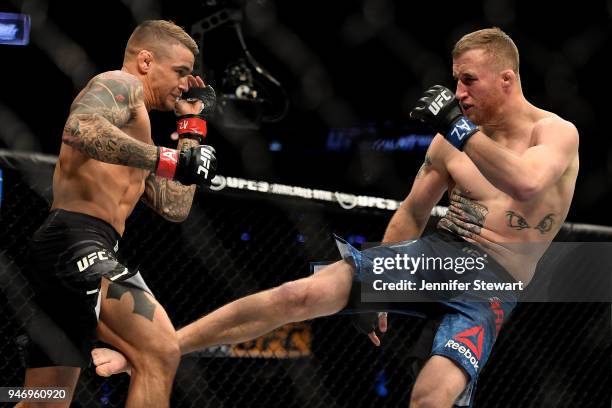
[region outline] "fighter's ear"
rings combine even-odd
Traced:
[[[511,69],[508,69],[501,71],[500,75],[502,83],[502,87],[506,89],[510,88],[511,87],[516,83],[517,79],[516,73]]]
[[[145,74],[149,72],[151,68],[151,65],[154,59],[152,52],[145,49],[140,50],[136,56],[137,67],[141,74]]]

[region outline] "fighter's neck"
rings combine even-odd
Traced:
[[[493,118],[480,126],[485,134],[495,140],[513,139],[526,137],[525,128],[529,127],[537,109],[524,98],[520,98],[513,102],[509,102],[499,109],[494,118]]]
[[[154,98],[152,90],[149,83],[144,76],[139,74],[137,70],[128,64],[124,64],[121,70],[125,72],[129,73],[135,76],[142,82],[143,86],[143,96],[144,102],[147,112],[150,112],[154,107]]]

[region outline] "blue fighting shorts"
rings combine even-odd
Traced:
[[[439,257],[443,259],[463,257],[484,257],[486,261],[485,267],[478,272],[478,278],[490,282],[516,282],[505,269],[485,254],[481,248],[466,241],[445,230],[438,230],[432,234],[417,240],[383,245],[359,251],[340,238],[335,238],[342,257],[355,267],[354,281],[346,312],[351,313],[369,311],[387,311],[429,318],[433,317],[426,311],[435,310],[439,324],[435,330],[430,355],[439,355],[449,358],[465,371],[469,378],[467,386],[455,403],[455,406],[471,406],[478,376],[489,357],[499,331],[516,305],[516,296],[512,292],[483,290],[475,291],[448,291],[436,299],[429,299],[427,306],[423,302],[405,301],[366,303],[361,300],[362,294],[360,287],[364,284],[366,276],[372,276],[376,260],[408,256],[413,257]],[[436,268],[411,273],[397,270],[388,276],[388,280],[397,282],[404,281],[414,282],[415,287],[421,287],[422,282],[443,282],[456,278],[466,281],[472,279],[468,273],[459,275],[451,270]]]

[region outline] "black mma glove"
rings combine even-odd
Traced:
[[[375,331],[377,335],[381,334],[379,330],[378,325],[379,318],[377,312],[367,312],[363,313],[356,313],[351,315],[351,320],[354,327],[361,333],[368,334]]]
[[[189,101],[200,100],[202,103],[202,108],[198,114],[188,114],[179,116],[177,122],[177,131],[179,139],[186,138],[197,140],[199,144],[203,144],[207,133],[207,125],[206,118],[210,116],[214,110],[216,99],[216,95],[214,90],[210,85],[202,88],[198,87],[192,87],[186,92],[182,94],[181,98]]]
[[[157,176],[172,179],[177,181],[184,185],[210,186],[212,180],[215,176],[216,172],[216,160],[214,147],[207,145],[196,146],[180,151],[164,147],[158,147],[158,159],[155,173]]]
[[[436,132],[440,133],[457,149],[462,150],[464,145],[471,136],[479,130],[477,126],[464,116],[458,101],[453,92],[447,88],[440,85],[435,85],[427,90],[410,113],[410,117],[418,120],[432,127]]]

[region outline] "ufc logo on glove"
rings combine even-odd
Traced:
[[[203,164],[198,167],[197,175],[198,174],[204,173],[204,177],[208,179],[208,173],[210,166],[212,156],[210,152],[210,151],[203,147],[200,150],[200,158]]]
[[[447,94],[446,89],[439,94],[428,108],[434,115],[437,115],[440,111],[440,109],[444,106],[444,102],[452,99],[452,97]]]

